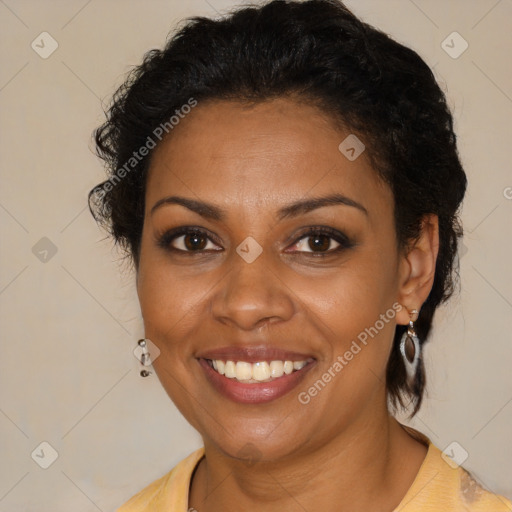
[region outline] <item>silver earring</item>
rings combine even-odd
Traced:
[[[147,347],[146,339],[140,339],[138,342],[138,346],[140,347],[139,354],[141,364],[145,367],[151,365],[151,361],[150,354]],[[143,377],[147,377],[153,373],[145,368],[140,371],[140,375]]]
[[[414,328],[414,323],[417,319],[418,311],[414,309],[410,313],[410,319],[408,329],[402,336],[400,344],[400,348],[407,374],[407,378],[410,383],[415,378],[420,358],[421,348],[419,340]]]

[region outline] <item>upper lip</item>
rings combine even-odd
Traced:
[[[285,361],[307,361],[315,358],[311,355],[291,351],[265,345],[251,346],[240,347],[228,346],[201,352],[197,357],[200,358],[214,360],[220,360],[243,361],[253,363],[264,361],[280,360]]]

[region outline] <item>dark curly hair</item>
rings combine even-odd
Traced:
[[[173,128],[171,118],[182,117],[186,105],[207,100],[230,100],[253,103],[284,96],[292,96],[312,102],[327,116],[363,139],[375,171],[393,192],[395,224],[399,249],[404,250],[419,236],[424,215],[438,215],[440,243],[433,286],[415,325],[421,344],[427,340],[436,308],[452,295],[457,274],[455,263],[457,240],[462,234],[458,211],[466,190],[466,177],[458,156],[452,118],[443,93],[426,63],[412,50],[398,43],[382,32],[361,21],[338,0],[274,1],[262,5],[243,7],[218,20],[201,17],[190,18],[168,41],[164,49],[154,49],[146,53],[142,63],[133,69],[114,95],[105,123],[95,131],[97,154],[105,162],[109,178],[89,191],[89,206],[94,217],[109,232],[138,268],[144,212],[145,181],[152,149],[161,138],[154,135]],[[400,338],[408,326],[397,325],[385,383],[393,408],[413,406],[411,417],[421,407],[426,375],[421,361],[414,383],[408,384],[399,346]]]

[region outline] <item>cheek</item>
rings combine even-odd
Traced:
[[[166,379],[166,373],[169,372],[181,382],[189,380],[192,376],[191,369],[195,363],[195,354],[211,331],[212,322],[216,320],[211,316],[210,305],[213,297],[222,287],[222,279],[226,269],[221,269],[198,272],[187,266],[172,264],[166,254],[156,250],[147,250],[145,257],[141,258],[140,273],[137,287],[146,336],[158,346],[161,352],[155,366],[156,371],[160,374],[162,380]],[[180,401],[181,393],[180,388],[175,378],[170,377],[164,385],[173,400]],[[176,389],[179,393],[174,397]]]
[[[328,275],[320,278],[299,278],[290,286],[311,311],[334,333],[344,333],[348,336],[354,337],[366,328],[374,324],[379,317],[392,307],[396,293],[396,285],[397,277],[393,254],[389,253],[389,257],[383,256],[384,252],[366,249],[355,255],[344,264]],[[393,309],[388,315],[395,314]]]
[[[357,401],[363,403],[372,392],[383,385],[396,324],[396,267],[393,252],[388,248],[389,252],[365,251],[334,273],[329,279],[303,281],[301,289],[297,291],[319,326],[329,346],[318,377],[329,379],[334,375],[333,395],[327,393],[323,398],[336,401],[345,406],[349,403],[357,410]]]
[[[153,336],[157,338],[177,324],[194,310],[202,291],[198,283],[193,283],[194,277],[187,278],[185,274],[186,270],[178,265],[171,265],[170,260],[164,251],[156,247],[147,229],[144,229],[141,244],[140,262],[137,279],[137,291],[147,337]]]
[[[305,283],[301,295],[306,300],[305,305],[313,320],[322,332],[325,359],[320,362],[317,372],[299,392],[299,401],[307,407],[311,418],[322,416],[321,429],[334,435],[345,425],[351,422],[363,409],[379,406],[385,393],[386,369],[393,338],[396,312],[393,308],[392,281],[379,277],[380,266],[361,265],[361,268],[344,269],[325,282]]]
[[[201,304],[208,286],[206,279],[194,278],[187,279],[179,275],[179,269],[160,264],[156,261],[148,259],[143,264],[145,268],[141,268],[141,274],[138,281],[138,294],[147,337],[153,337],[161,342],[177,336],[188,326],[193,319],[201,315]]]

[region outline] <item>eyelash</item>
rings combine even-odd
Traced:
[[[291,244],[295,245],[302,240],[315,236],[326,236],[340,244],[337,248],[322,252],[310,251],[295,251],[302,254],[306,254],[315,257],[325,257],[341,251],[345,249],[349,249],[354,246],[348,237],[341,232],[332,228],[324,226],[311,226]],[[203,249],[194,251],[179,249],[171,246],[171,242],[180,237],[189,234],[203,236],[217,244],[221,245],[211,238],[204,229],[192,227],[180,227],[168,231],[159,236],[157,243],[159,247],[172,252],[186,254],[201,254],[205,252],[220,252],[220,250]]]

